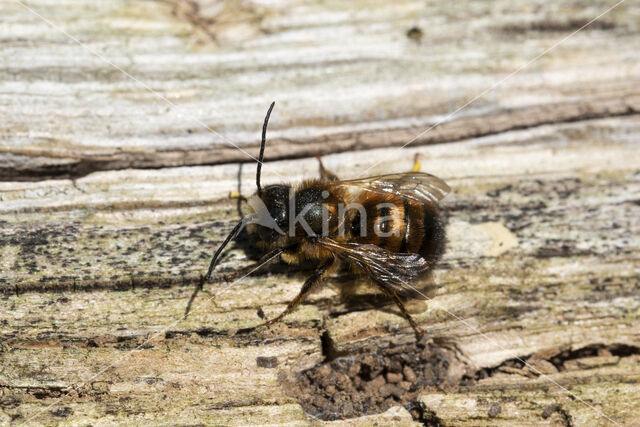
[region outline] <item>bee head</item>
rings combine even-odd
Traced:
[[[248,203],[253,210],[256,217],[253,223],[260,239],[269,242],[273,242],[282,236],[286,234],[289,228],[289,199],[291,188],[289,185],[277,184],[279,185],[271,185],[261,189],[260,193],[255,195],[249,199]]]

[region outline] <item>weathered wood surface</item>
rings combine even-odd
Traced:
[[[178,105],[172,108],[47,26],[18,4],[4,2],[0,30],[8,48],[1,50],[2,157],[5,182],[0,182],[0,423],[107,423],[302,424],[325,422],[308,415],[310,388],[296,395],[296,374],[340,356],[357,360],[388,346],[409,344],[414,336],[392,305],[387,305],[366,287],[345,290],[342,276],[333,279],[282,324],[250,334],[241,330],[279,312],[298,290],[306,273],[275,267],[226,287],[216,279],[196,302],[191,317],[181,318],[193,284],[206,267],[212,250],[238,218],[237,205],[226,197],[231,190],[253,191],[255,166],[229,163],[247,159],[189,120],[196,118],[255,154],[256,136],[268,100],[278,99],[268,156],[290,158],[265,164],[264,183],[316,176],[317,163],[309,154],[346,151],[324,157],[327,166],[346,177],[372,174],[410,169],[414,153],[421,153],[423,169],[444,178],[454,190],[444,203],[448,216],[449,249],[437,273],[431,302],[413,302],[410,310],[435,340],[457,345],[450,381],[439,388],[426,387],[415,401],[423,410],[412,415],[398,403],[385,412],[350,419],[354,425],[398,423],[631,425],[640,417],[640,288],[640,176],[638,96],[638,10],[624,3],[589,31],[581,33],[404,150],[395,149],[614,2],[567,6],[479,3],[473,13],[442,4],[406,3],[393,7],[375,3],[357,13],[339,5],[283,5],[224,11],[177,2],[100,2],[93,9],[29,2],[34,8]],[[254,255],[241,240],[221,263],[220,272],[248,264]],[[403,35],[411,25],[420,25],[425,33],[419,45]],[[115,170],[131,166],[163,168]],[[41,176],[61,179],[34,181]]]
[[[256,135],[267,104],[277,99],[279,120],[273,123],[269,159],[303,157],[318,154],[403,144],[518,69],[616,3],[612,0],[552,5],[543,0],[521,4],[505,0],[454,8],[449,3],[412,1],[393,2],[365,1],[329,4],[299,1],[262,4],[231,2],[173,0],[164,2],[119,0],[79,6],[76,2],[29,2],[29,6],[76,39],[82,46],[49,26],[18,3],[10,0],[2,2],[0,69],[0,140],[5,154],[0,161],[0,177],[7,179],[37,179],[41,177],[78,177],[95,170],[209,164],[244,161],[257,152]],[[637,113],[640,64],[639,13],[633,2],[626,2],[549,52],[431,132],[419,136],[414,144],[449,141],[541,124]],[[404,36],[411,26],[420,26],[424,36],[417,42]]]

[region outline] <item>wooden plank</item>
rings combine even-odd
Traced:
[[[3,365],[14,368],[3,373],[4,394],[19,400],[20,407],[4,409],[10,416],[56,418],[50,411],[40,414],[43,404],[54,403],[55,408],[71,407],[67,421],[95,418],[127,422],[140,413],[180,418],[188,408],[206,403],[225,414],[260,413],[260,405],[298,405],[296,399],[283,391],[282,380],[311,367],[325,359],[328,345],[338,354],[365,354],[387,346],[394,337],[412,341],[411,331],[392,306],[382,306],[367,287],[357,289],[358,298],[345,299],[338,276],[280,325],[253,335],[236,332],[261,322],[257,309],[274,316],[295,294],[305,274],[274,268],[227,289],[214,284],[215,300],[202,294],[187,321],[180,318],[193,283],[206,266],[210,252],[237,217],[235,206],[224,194],[237,187],[238,166],[226,165],[171,170],[102,172],[75,181],[3,183],[3,308],[0,322],[4,346]],[[637,243],[640,164],[628,136],[636,134],[640,123],[636,118],[617,118],[512,132],[465,142],[407,150],[384,149],[370,154],[386,161],[373,172],[408,169],[414,153],[421,152],[424,166],[447,179],[454,191],[447,200],[449,249],[436,278],[437,287],[429,303],[413,302],[411,308],[432,337],[454,340],[471,371],[497,366],[514,357],[524,357],[553,346],[625,345],[639,349]],[[597,418],[597,413],[574,402],[567,406],[565,394],[541,378],[547,393],[531,410],[534,415],[556,401],[576,419]],[[433,392],[422,400],[445,420],[463,420],[451,410],[457,398],[480,399],[487,393],[471,390],[433,401]],[[639,409],[628,401],[590,398],[589,403],[618,422],[633,419]],[[298,168],[300,178],[314,176],[315,160],[271,162],[264,169],[268,181],[275,182],[278,175]],[[325,162],[335,170],[356,170],[366,165],[356,152],[328,156]],[[589,397],[600,387],[612,394],[628,362],[622,361],[617,375],[606,375],[583,392]],[[241,241],[221,264],[223,272],[250,262]],[[100,388],[100,404],[91,392],[57,400],[61,388],[82,385],[81,391],[95,386]],[[277,408],[281,422],[308,419],[301,411],[291,411]],[[172,402],[172,413],[156,407],[159,388]],[[276,356],[277,368],[257,368],[257,358]],[[242,168],[243,192],[251,189],[253,170]],[[582,391],[570,374],[562,383],[580,396]],[[112,409],[125,395],[132,400],[124,411]],[[637,392],[637,382],[624,376],[629,393]],[[519,391],[512,396],[518,406],[529,392]],[[529,380],[523,376],[518,384],[527,390]],[[99,373],[89,385],[82,382]]]
[[[638,12],[627,2],[431,131],[402,151],[397,148],[615,3],[603,0],[589,5],[478,3],[471,9],[409,1],[397,3],[249,3],[161,2],[123,0],[71,6],[60,1],[27,3],[176,105],[168,109],[144,88],[50,28],[18,3],[2,4],[0,84],[0,256],[0,423],[55,424],[329,424],[349,425],[442,423],[449,425],[541,424],[584,425],[633,424],[639,417],[640,296],[639,292],[640,178],[638,95]],[[408,304],[432,341],[418,344],[396,308],[370,288],[334,276],[284,322],[266,330],[245,330],[282,311],[310,272],[275,265],[229,286],[217,274],[186,320],[181,314],[213,251],[240,216],[229,191],[254,192],[255,170],[245,157],[202,128],[199,120],[254,154],[265,105],[278,99],[267,156],[272,160],[263,167],[264,184],[317,177],[316,153],[325,153],[324,164],[345,178],[409,170],[418,152],[424,170],[446,179],[453,191],[444,201],[449,247],[432,282],[419,283],[431,300]],[[246,265],[260,255],[245,236],[229,249],[216,273],[224,273]],[[423,29],[419,43],[404,34],[413,25]]]
[[[612,358],[616,361],[610,366],[597,364],[582,372],[569,371],[551,374],[542,378],[528,379],[525,387],[518,374],[499,373],[475,386],[458,393],[449,394],[433,393],[421,397],[422,402],[436,414],[441,422],[448,425],[511,425],[515,424],[560,425],[611,425],[624,419],[633,424],[628,415],[637,414],[638,406],[633,396],[637,391],[637,383],[640,378],[638,370],[638,355],[620,358]],[[593,402],[608,402],[603,408]],[[623,377],[625,384],[619,384]]]
[[[544,124],[637,113],[640,45],[636,35],[640,21],[633,7],[625,2],[557,47],[555,43],[616,3],[609,0],[599,0],[588,5],[551,5],[541,0],[523,5],[507,1],[477,3],[476,7],[451,10],[451,5],[407,0],[390,4],[373,0],[354,3],[317,4],[300,1],[254,5],[221,5],[212,0],[156,2],[119,0],[90,7],[65,7],[57,2],[30,2],[28,6],[81,43],[68,38],[15,2],[3,5],[4,24],[0,31],[4,46],[0,59],[0,110],[2,114],[0,180],[35,180],[45,177],[78,177],[97,170],[247,162],[257,153],[257,135],[267,106],[274,99],[278,104],[271,128],[272,146],[266,158],[279,159],[401,145],[415,138],[414,145],[444,142]],[[407,29],[417,26],[423,34],[419,42],[406,36]],[[544,56],[517,74],[510,75],[547,50]],[[446,122],[424,135],[422,131],[441,121]],[[471,101],[469,106],[453,116],[448,116]]]

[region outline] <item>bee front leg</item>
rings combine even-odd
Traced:
[[[268,326],[267,327],[281,320],[296,308],[312,290],[316,284],[320,283],[335,262],[333,260],[323,265],[317,270],[306,280],[297,296],[289,303],[284,311],[278,316],[256,327]]]
[[[417,324],[409,313],[406,309],[403,302],[394,290],[390,289],[386,286],[379,283],[375,283],[383,290],[383,292],[393,300],[400,309],[402,314],[409,323],[415,332],[416,338],[419,342],[425,334],[425,331]]]

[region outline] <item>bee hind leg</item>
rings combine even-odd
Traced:
[[[426,332],[418,325],[406,309],[403,302],[394,290],[388,288],[388,287],[378,283],[376,283],[382,290],[382,291],[394,301],[399,308],[403,316],[409,323],[415,332],[416,340],[420,341]]]
[[[324,167],[321,157],[319,155],[315,157],[318,160],[319,164],[319,170],[321,178],[324,179],[331,181],[338,181],[339,179],[336,174],[329,170]]]
[[[280,321],[288,314],[297,308],[297,307],[312,290],[314,286],[321,282],[329,271],[334,262],[333,260],[323,265],[317,270],[306,280],[297,296],[289,303],[284,311],[278,316],[256,327],[270,326]]]

